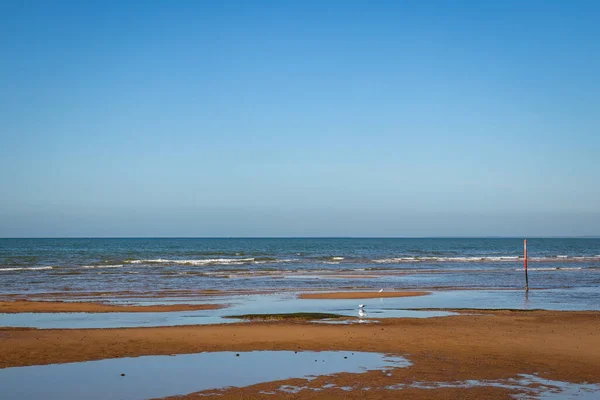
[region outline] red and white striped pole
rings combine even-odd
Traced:
[[[527,241],[525,238],[524,243],[524,267],[526,282],[526,291],[530,290],[529,289],[528,282],[528,274],[527,261],[528,263],[527,256]]]

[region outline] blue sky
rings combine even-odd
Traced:
[[[441,236],[600,235],[600,4],[592,1],[246,1],[0,2],[0,237],[44,236]]]

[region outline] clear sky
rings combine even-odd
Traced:
[[[310,1],[0,1],[0,237],[95,236],[357,236],[600,235],[600,1],[554,1]]]

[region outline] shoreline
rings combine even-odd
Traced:
[[[17,300],[15,301],[0,301],[0,313],[12,314],[25,313],[116,313],[126,312],[128,313],[147,312],[164,312],[187,311],[212,310],[226,308],[228,304],[202,304],[150,305],[146,306],[134,305],[125,305],[107,304],[95,302],[74,302]]]
[[[354,292],[331,292],[309,293],[300,293],[297,298],[304,299],[365,299],[388,298],[413,297],[429,295],[432,292],[418,291],[404,291],[382,292],[360,291]]]
[[[324,288],[308,288],[251,290],[245,289],[215,290],[169,290],[147,291],[116,291],[112,292],[102,291],[97,292],[85,291],[74,291],[27,293],[8,293],[0,294],[0,302],[27,301],[53,302],[70,301],[98,302],[109,303],[113,301],[129,300],[133,301],[145,299],[182,300],[195,300],[213,298],[237,297],[261,295],[278,295],[287,294],[299,296],[342,296],[342,293],[366,293],[371,298],[416,296],[411,294],[405,295],[389,295],[389,293],[421,293],[425,295],[437,292],[475,292],[480,291],[521,292],[525,293],[523,287],[474,287],[452,286],[432,286],[418,289],[407,287],[390,288],[387,292],[377,292],[375,288],[359,287],[339,287],[340,291],[334,291]],[[529,292],[552,290],[557,288],[545,287],[532,287]],[[558,289],[569,289],[572,287],[564,287]],[[333,299],[342,297],[330,297]]]
[[[243,289],[217,290],[201,289],[202,290],[181,289],[183,290],[156,290],[134,291],[129,290],[107,291],[66,291],[44,292],[22,293],[4,293],[0,294],[0,301],[10,299],[23,300],[37,298],[48,298],[52,299],[61,298],[85,298],[85,297],[102,299],[123,298],[135,297],[136,298],[149,298],[177,296],[178,297],[204,297],[221,296],[238,295],[267,294],[277,292],[276,290],[262,290],[258,291]]]

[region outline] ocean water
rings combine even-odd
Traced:
[[[332,238],[262,239],[246,238],[190,239],[157,239],[0,239],[0,294],[95,291],[124,291],[141,292],[171,290],[215,290],[324,289],[479,288],[487,289],[502,288],[507,289],[524,287],[523,239],[437,239],[368,239]],[[530,288],[535,289],[597,289],[600,285],[600,239],[591,238],[545,239],[528,238]]]

